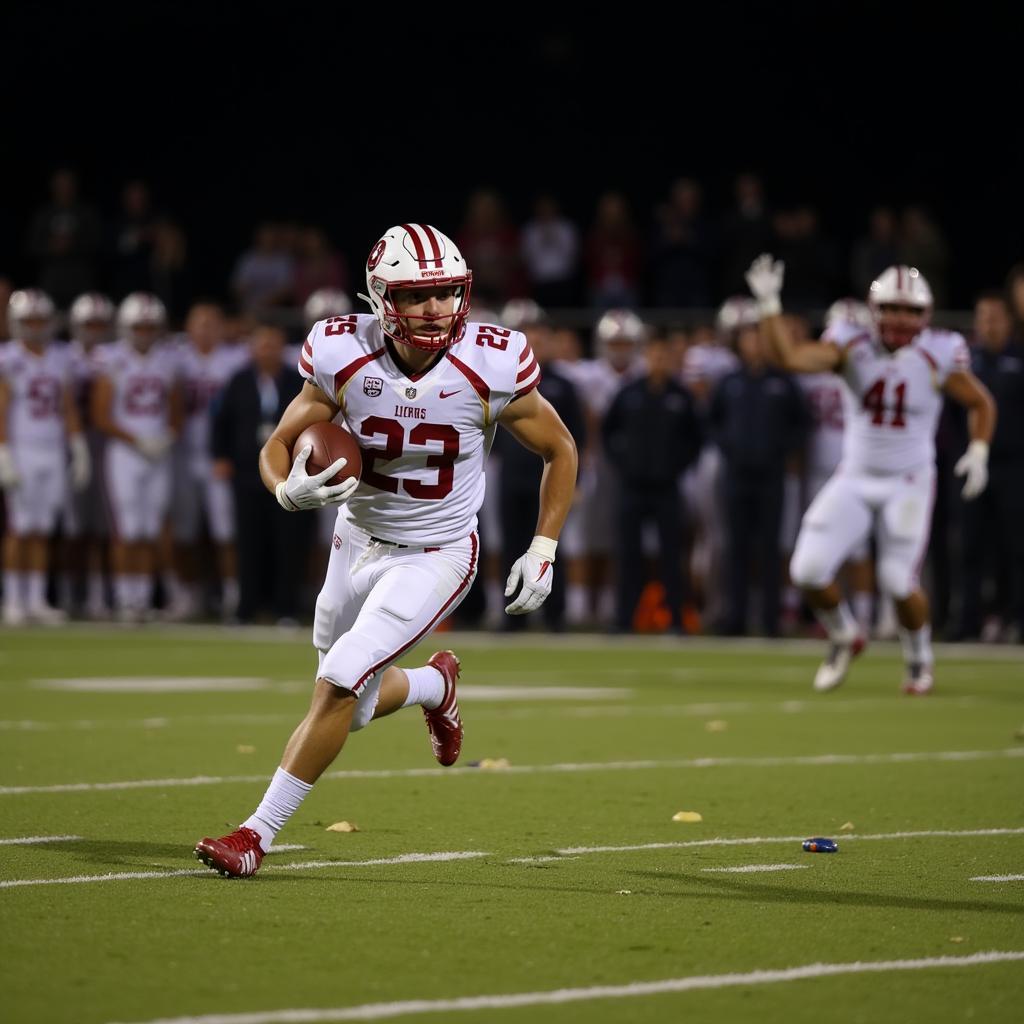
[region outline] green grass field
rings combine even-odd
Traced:
[[[0,634],[0,1020],[13,1022],[146,1022],[166,1019],[226,1024],[418,1018],[511,1024],[565,1021],[943,1021],[1021,1018],[1024,992],[1024,663],[1020,649],[939,650],[936,694],[923,699],[901,697],[899,652],[892,646],[869,649],[842,690],[819,697],[809,688],[819,646],[442,636],[419,653],[450,645],[460,652],[466,741],[458,768],[437,768],[419,710],[407,710],[356,735],[286,829],[256,879],[228,882],[202,868],[190,855],[197,838],[224,833],[252,812],[292,728],[305,710],[315,660],[306,635],[255,631],[71,629]],[[836,855],[805,854],[801,837],[837,838]],[[359,825],[354,834],[325,831],[341,819]],[[473,768],[469,762],[502,758],[509,768]],[[679,810],[699,811],[700,823],[673,822]],[[971,959],[992,951],[1019,955],[991,962]]]

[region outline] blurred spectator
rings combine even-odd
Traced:
[[[746,290],[744,274],[755,257],[771,248],[772,234],[768,213],[765,204],[762,181],[757,175],[749,173],[737,175],[734,185],[734,207],[723,219],[721,229],[722,263],[722,277],[721,284],[724,294],[735,294]]]
[[[501,530],[504,565],[511,565],[532,539],[539,511],[539,490],[545,463],[540,457],[513,439],[507,431],[499,430],[495,439],[495,450],[500,459],[499,485]],[[580,452],[584,449],[586,440],[583,410],[573,382],[552,365],[554,354],[552,330],[544,320],[541,311],[531,302],[532,314],[513,318],[506,307],[501,322],[524,332],[542,371],[539,392],[553,407],[571,433]],[[541,608],[544,621],[550,631],[562,631],[565,622],[567,572],[563,570],[553,584],[552,592]],[[506,616],[503,625],[508,632],[528,628],[526,616]],[[509,305],[520,306],[526,303],[515,302]]]
[[[621,194],[609,191],[599,201],[594,222],[586,241],[585,256],[588,296],[591,305],[601,309],[635,306],[638,302],[642,255],[640,242],[627,202]]]
[[[832,245],[820,235],[818,215],[809,205],[801,205],[789,210],[779,211],[772,220],[776,236],[775,253],[786,263],[786,304],[796,310],[823,308],[829,304],[835,296],[837,288],[836,255]]]
[[[13,291],[13,284],[9,278],[0,276],[0,343],[11,339],[11,332],[8,319],[8,306],[11,295]]]
[[[529,279],[531,296],[544,308],[572,307],[576,301],[576,279],[579,255],[579,234],[575,224],[563,215],[556,200],[551,195],[543,195],[536,201],[533,218],[523,227],[521,247],[523,259]]]
[[[126,184],[122,192],[121,211],[112,228],[111,255],[111,274],[112,290],[115,301],[134,291],[154,291],[153,260],[156,241],[156,219],[151,207],[150,188],[144,181],[136,180]]]
[[[290,301],[292,294],[294,265],[288,246],[288,229],[277,224],[263,223],[255,231],[253,246],[242,255],[236,264],[232,277],[232,288],[244,312],[257,313]]]
[[[899,262],[896,218],[892,208],[880,205],[871,211],[868,222],[868,232],[854,244],[850,262],[850,276],[855,296],[863,300],[867,296],[871,283],[884,269]]]
[[[652,522],[658,534],[657,574],[665,590],[672,631],[681,632],[684,589],[682,566],[683,519],[678,480],[698,455],[702,440],[695,402],[690,393],[673,379],[670,347],[664,335],[648,338],[644,350],[645,374],[621,387],[604,418],[602,430],[606,456],[618,480],[618,593],[615,627],[622,632],[631,631],[634,614],[647,577],[643,546],[643,527]]]
[[[672,186],[669,202],[658,208],[651,256],[652,296],[654,305],[667,308],[701,308],[709,306],[712,300],[710,278],[713,259],[711,232],[702,214],[702,192],[699,183],[690,178],[680,178]]]
[[[292,624],[298,612],[298,587],[305,558],[305,541],[310,531],[283,510],[263,485],[259,473],[259,453],[287,406],[303,386],[299,372],[284,363],[285,334],[277,327],[265,325],[257,328],[250,342],[251,364],[233,376],[215,404],[212,437],[215,477],[232,482],[236,514],[239,585],[238,620],[251,623],[261,609],[269,606],[280,624]]]
[[[990,452],[988,488],[972,501],[962,503],[962,525],[963,589],[959,639],[973,639],[981,635],[984,613],[982,594],[985,578],[1005,576],[1006,590],[994,607],[986,610],[1000,616],[1002,626],[1012,626],[1018,640],[1024,639],[1024,507],[1024,345],[1013,338],[1013,325],[1006,296],[1000,292],[985,292],[976,302],[974,324],[975,343],[971,348],[972,370],[991,392],[997,403],[998,417]]]
[[[294,272],[294,299],[297,304],[304,304],[313,293],[322,289],[330,289],[347,293],[349,289],[349,278],[346,260],[330,243],[324,231],[317,227],[307,227],[299,230],[296,248],[296,262]]]
[[[941,309],[948,304],[948,274],[950,255],[948,246],[941,230],[923,207],[912,206],[906,209],[902,217],[899,250],[900,262],[916,268],[926,277],[931,287],[936,308]]]
[[[191,292],[187,253],[187,244],[184,232],[180,226],[167,219],[159,219],[153,225],[153,245],[151,259],[151,276],[154,291],[165,304],[173,321],[179,322],[187,310]]]
[[[29,251],[38,264],[37,285],[51,296],[58,308],[66,309],[77,295],[94,287],[96,274],[95,262],[100,244],[100,221],[94,209],[79,199],[77,178],[73,171],[61,168],[51,177],[51,201],[36,211],[30,228]]]
[[[482,189],[473,194],[468,202],[465,220],[457,238],[457,244],[473,273],[473,296],[483,304],[493,307],[502,305],[509,299],[522,294],[523,286],[520,264],[520,249],[517,231],[508,221],[501,198],[493,191]]]
[[[1016,339],[1024,342],[1024,263],[1018,263],[1013,266],[1007,275],[1006,290],[1009,300],[1011,313],[1014,324]]]
[[[810,419],[802,395],[791,377],[767,365],[758,326],[741,327],[737,346],[742,362],[741,368],[723,378],[712,396],[708,426],[724,457],[724,503],[728,534],[727,578],[728,612],[722,631],[729,635],[744,635],[747,631],[748,596],[755,578],[760,591],[760,618],[765,635],[778,636],[781,576],[780,535],[786,465],[802,448]]]

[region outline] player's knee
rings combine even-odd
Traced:
[[[915,575],[912,568],[901,560],[884,558],[879,561],[877,568],[878,583],[880,590],[891,595],[895,600],[902,600],[909,596],[916,584]]]
[[[820,589],[826,586],[832,581],[833,569],[832,562],[823,551],[816,551],[812,545],[802,544],[798,541],[796,548],[790,562],[790,578],[795,585],[802,589]]]
[[[348,632],[330,646],[322,660],[320,675],[337,686],[352,691],[358,697],[373,675],[371,669],[375,648],[373,641],[369,638],[353,632]]]

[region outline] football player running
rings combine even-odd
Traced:
[[[982,383],[971,373],[967,345],[961,335],[929,327],[933,298],[926,280],[914,267],[890,266],[871,284],[868,301],[874,320],[873,330],[847,320],[834,322],[820,342],[794,344],[780,312],[784,265],[766,253],[754,261],[747,274],[773,354],[784,369],[804,373],[836,372],[844,382],[845,428],[840,466],[809,507],[803,519],[791,564],[791,578],[802,590],[830,639],[830,649],[813,682],[817,691],[829,691],[842,684],[852,659],[864,648],[865,638],[835,581],[836,571],[872,530],[876,530],[878,586],[895,600],[906,667],[903,692],[922,696],[934,687],[928,600],[919,583],[918,573],[928,542],[935,483],[934,433],[945,395],[967,409],[971,443],[953,471],[966,479],[961,494],[970,501],[986,487],[988,450],[995,424],[995,404]]]
[[[557,541],[573,498],[578,456],[569,431],[536,389],[541,372],[524,334],[491,324],[468,322],[472,276],[454,242],[427,224],[405,224],[390,228],[371,250],[366,266],[367,300],[373,313],[331,317],[313,325],[298,363],[306,382],[261,452],[262,481],[287,511],[340,505],[329,565],[316,607],[313,636],[319,662],[310,709],[289,740],[279,767],[258,807],[239,829],[219,839],[202,839],[195,856],[225,876],[253,875],[276,836],[353,731],[412,704],[422,706],[435,758],[445,767],[458,760],[464,733],[455,690],[461,664],[452,651],[438,651],[422,667],[403,669],[393,663],[460,605],[477,573],[479,547],[475,523],[484,493],[483,461],[499,423],[545,461],[536,534],[528,550],[511,567],[506,586],[507,614],[534,612],[550,593]],[[332,486],[326,482],[345,467],[343,458],[312,477],[306,473],[307,447],[292,456],[292,447],[303,429],[339,415],[364,448],[362,476]]]

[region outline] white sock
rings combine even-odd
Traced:
[[[97,571],[89,571],[87,579],[87,606],[94,608],[102,608],[105,604],[104,581],[102,572]]]
[[[239,584],[237,578],[232,577],[228,577],[222,580],[222,611],[224,615],[233,616],[237,611],[239,600]]]
[[[23,603],[23,575],[20,571],[12,570],[4,570],[3,578],[4,586],[4,602],[9,607],[21,607]]]
[[[29,608],[39,608],[45,604],[45,589],[46,577],[45,573],[38,571],[31,571],[24,574],[26,585],[26,603]]]
[[[261,802],[254,813],[241,825],[257,832],[260,837],[260,844],[264,852],[268,852],[275,837],[299,807],[312,788],[311,784],[305,783],[278,767]]]
[[[815,609],[815,615],[827,632],[829,637],[832,641],[842,643],[851,641],[859,632],[858,624],[845,600],[841,600],[835,609]]]
[[[409,693],[402,707],[421,705],[429,710],[437,708],[442,702],[444,695],[444,681],[440,671],[432,666],[428,665],[422,667],[404,670],[408,678],[409,684]]]
[[[869,591],[857,591],[853,593],[852,601],[854,614],[860,626],[863,631],[868,631],[871,627],[873,608],[873,594]]]
[[[132,582],[135,577],[125,574],[114,575],[113,584],[114,598],[116,607],[122,611],[132,608]]]
[[[899,630],[904,657],[908,665],[918,664],[923,665],[932,665],[934,660],[931,644],[931,630],[930,623],[925,623],[922,627],[916,630],[908,630],[900,625]]]
[[[589,617],[588,602],[588,592],[585,585],[578,583],[570,583],[567,588],[566,603],[566,618],[569,623],[578,624],[586,622]]]

